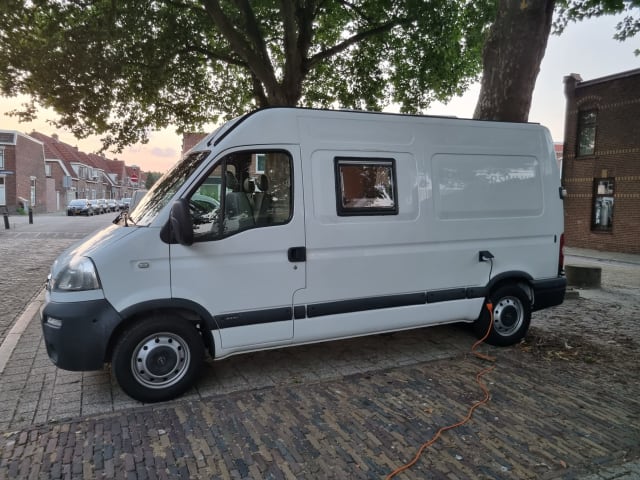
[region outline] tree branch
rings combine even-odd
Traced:
[[[200,53],[204,55],[211,60],[216,60],[224,62],[229,64],[238,66],[248,68],[247,63],[241,60],[228,55],[195,45],[187,45],[186,47],[178,51],[178,53]]]
[[[262,84],[258,78],[251,72],[251,77],[253,88],[254,97],[257,102],[259,107],[265,107],[269,105],[269,101],[265,93],[264,88]]]
[[[271,85],[276,83],[275,75],[272,64],[268,58],[255,52],[249,43],[245,40],[222,10],[219,0],[201,0],[208,14],[222,34],[230,44],[232,49],[237,52],[249,68],[252,73],[264,84]],[[250,5],[246,2],[246,6],[250,9]]]
[[[281,14],[284,30],[284,44],[286,60],[287,65],[297,53],[297,27],[295,19],[295,6],[293,0],[281,0]]]
[[[396,19],[373,28],[356,34],[342,42],[326,50],[320,52],[311,57],[308,62],[309,69],[325,60],[342,52],[352,45],[353,45],[364,39],[388,32],[394,27],[402,25],[410,24],[411,20],[407,19]]]
[[[364,14],[363,11],[352,3],[345,0],[339,0],[338,2],[350,10],[354,12],[360,17],[367,21],[369,23],[371,23],[371,18]]]
[[[175,0],[162,0],[168,5],[170,5],[179,8],[187,10],[192,10],[200,14],[206,13],[204,9],[200,8],[195,5],[191,4],[186,4],[182,2]]]

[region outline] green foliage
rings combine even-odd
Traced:
[[[151,188],[163,174],[162,172],[153,172],[149,171],[151,172],[146,172],[146,176],[145,187],[147,190]]]
[[[481,70],[481,51],[488,25],[494,17],[494,0],[351,0],[149,0],[130,2],[111,0],[4,0],[0,5],[0,93],[6,95],[29,94],[35,101],[16,114],[25,120],[33,116],[36,104],[52,108],[60,115],[56,126],[69,128],[79,138],[92,134],[102,134],[105,148],[120,150],[126,145],[146,140],[148,131],[174,125],[181,131],[197,131],[205,124],[233,117],[264,105],[291,105],[379,110],[394,102],[405,112],[420,112],[434,99],[445,100],[462,92]]]
[[[570,22],[577,22],[586,19],[603,16],[603,15],[624,14],[625,16],[622,21],[617,24],[614,38],[621,41],[627,40],[640,32],[640,0],[557,0],[556,18],[554,22],[554,33],[559,34],[563,31]],[[635,54],[640,56],[640,49],[636,49]]]

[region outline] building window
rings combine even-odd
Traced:
[[[264,154],[256,154],[255,157],[256,164],[255,167],[255,173],[258,174],[264,174],[265,172],[265,167],[267,156]]]
[[[336,190],[337,212],[339,216],[364,215],[381,215],[398,214],[396,195],[395,161],[391,159],[359,158],[342,158],[335,158]]]
[[[597,110],[587,110],[585,111],[580,111],[578,121],[578,150],[577,155],[580,156],[593,155],[595,151],[596,128],[597,114]]]
[[[4,159],[4,148],[0,148],[0,170],[4,170],[5,166],[3,165],[5,164]]]
[[[52,175],[52,169],[51,164],[45,164],[45,174],[47,177],[51,177]]]
[[[608,178],[606,179],[595,179],[594,184],[594,197],[592,219],[592,231],[611,231],[613,224],[614,192],[614,178]]]
[[[31,185],[30,192],[30,205],[34,206],[36,203],[36,179],[35,177],[31,177],[30,184]]]

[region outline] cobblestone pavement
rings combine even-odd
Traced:
[[[41,290],[51,265],[59,253],[75,241],[82,238],[96,229],[108,224],[114,218],[115,214],[90,217],[63,217],[59,215],[34,215],[33,224],[28,224],[28,216],[9,216],[11,229],[5,230],[2,223],[0,234],[0,344],[4,339],[7,333],[25,307]]]
[[[107,370],[81,373],[58,370],[47,359],[37,319],[29,322],[0,378],[0,478],[381,478],[414,456],[417,448],[441,427],[459,420],[482,393],[473,378],[485,364],[467,354],[473,339],[463,327],[451,326],[245,355],[208,363],[196,388],[180,400],[145,406],[123,395]],[[628,261],[606,262],[588,256],[593,252],[577,252],[567,262],[594,262],[603,266],[603,289],[588,291],[556,308],[534,313],[534,326],[526,342],[507,349],[482,348],[497,356],[496,369],[484,378],[491,391],[491,402],[477,409],[470,423],[442,435],[413,468],[397,478],[553,479],[640,479],[640,373],[637,368],[640,339],[640,263],[635,256]],[[42,278],[31,284],[19,274],[21,262],[12,263],[0,276],[13,275],[25,293],[0,318],[6,331],[31,299],[37,302]],[[23,260],[47,273],[52,258],[74,238],[56,238],[41,239],[50,256],[34,256]],[[0,232],[0,251],[15,251],[38,236],[21,231]],[[105,216],[76,220],[108,224]],[[5,285],[0,283],[0,295],[5,296]]]

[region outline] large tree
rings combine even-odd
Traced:
[[[473,118],[503,121],[527,122],[535,83],[546,48],[548,37],[551,32],[555,10],[555,31],[560,34],[569,22],[610,14],[626,13],[624,19],[618,24],[615,39],[624,40],[635,35],[640,29],[640,0],[498,0],[497,13],[484,48],[483,57],[483,72],[480,93]],[[579,54],[580,45],[576,45],[576,54]]]
[[[145,139],[148,130],[175,124],[181,130],[197,128],[220,117],[228,118],[262,106],[288,105],[380,109],[394,101],[404,113],[424,110],[434,98],[442,101],[462,92],[480,71],[483,40],[494,13],[493,0],[210,0],[4,0],[0,8],[0,93],[5,95],[28,94],[37,105],[53,108],[59,115],[58,126],[69,127],[78,137],[102,133],[106,147],[118,148]],[[17,114],[27,118],[35,111],[33,103]]]

